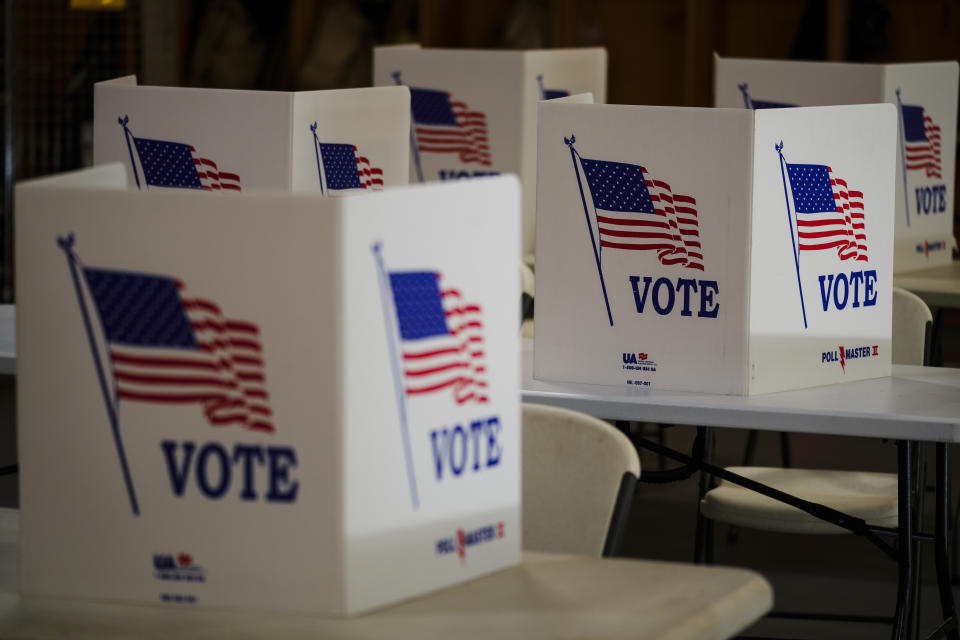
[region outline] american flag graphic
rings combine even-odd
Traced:
[[[907,170],[925,170],[927,178],[942,178],[941,155],[941,129],[926,112],[922,106],[901,104],[902,115],[905,161]]]
[[[650,177],[646,168],[639,165],[582,158],[578,156],[589,187],[596,215],[601,247],[640,251],[649,250],[656,251],[660,262],[665,265],[681,265],[691,269],[704,270],[696,201],[693,197],[674,193],[668,183]]]
[[[183,283],[172,277],[83,267],[82,273],[100,319],[113,374],[116,400],[164,404],[199,404],[210,426],[239,425],[252,430],[272,433],[274,429],[265,378],[263,355],[258,326],[246,321],[226,318],[217,304],[208,300],[185,296]]]
[[[485,113],[471,109],[464,102],[452,100],[449,93],[439,90],[416,88],[411,88],[412,118],[414,122],[417,148],[422,152],[439,153],[457,153],[462,163],[474,163],[488,166],[492,165],[492,161]]]
[[[566,97],[570,95],[569,91],[562,89],[555,89],[545,88],[543,82],[543,75],[538,75],[537,78],[542,100],[550,100],[558,98]]]
[[[442,286],[439,272],[421,272],[390,272],[389,278],[399,330],[401,365],[406,396],[414,396],[450,390],[457,405],[470,402],[488,403],[484,343],[484,333],[480,306],[466,301],[458,289]]]
[[[798,250],[803,251],[835,249],[841,260],[868,261],[863,196],[862,192],[849,189],[847,182],[833,175],[831,167],[824,165],[786,163],[797,219]]]
[[[199,156],[193,146],[182,143],[133,137],[134,142],[147,185],[158,187],[200,189],[207,191],[242,191],[238,174],[220,171],[216,163],[210,159]]]
[[[764,109],[787,108],[795,107],[798,105],[787,103],[764,100],[758,100],[750,98],[751,108],[755,110]]]
[[[327,189],[331,191],[359,189],[382,190],[384,185],[383,170],[372,165],[367,157],[360,155],[355,145],[339,143],[319,143],[319,151],[322,167]]]
[[[745,82],[737,86],[743,95],[746,108],[757,110],[762,109],[791,108],[798,106],[795,104],[769,100],[757,100],[751,97],[748,90],[748,86]]]

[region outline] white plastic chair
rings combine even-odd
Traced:
[[[893,474],[809,469],[758,467],[728,467],[729,471],[806,500],[824,505],[862,519],[873,525],[895,527],[898,523],[897,475]],[[799,509],[725,481],[706,493],[700,504],[701,514],[708,519],[733,525],[761,530],[810,534],[834,534],[849,533],[846,529],[824,522]],[[924,364],[927,326],[933,321],[930,310],[918,296],[899,288],[893,288],[893,333],[892,359],[895,364]]]
[[[575,411],[525,403],[522,407],[523,431],[522,489],[523,493],[523,549],[597,556],[617,555],[640,472],[640,462],[637,452],[627,437],[604,421]]]

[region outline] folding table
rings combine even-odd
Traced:
[[[752,396],[732,396],[584,384],[546,382],[532,379],[533,351],[531,339],[523,342],[522,401],[575,409],[601,418],[624,420],[880,438],[896,439],[898,452],[899,501],[898,528],[873,527],[859,519],[775,491],[707,463],[696,451],[691,456],[644,441],[641,445],[679,461],[793,505],[866,538],[898,562],[898,595],[893,628],[893,638],[909,638],[908,619],[916,596],[913,587],[919,570],[913,553],[915,541],[933,541],[940,599],[944,622],[932,637],[948,634],[953,640],[959,639],[947,549],[949,505],[948,443],[960,442],[960,369],[894,365],[893,376],[830,386]],[[936,522],[933,532],[914,531],[915,506],[910,493],[914,452],[917,442],[936,442]],[[896,549],[885,540],[894,536],[899,541]]]
[[[190,606],[158,607],[25,597],[17,594],[16,566],[18,553],[16,511],[0,509],[0,637],[61,638],[194,638],[236,640],[240,638],[381,638],[421,640],[432,638],[591,638],[709,639],[728,638],[747,627],[770,609],[773,595],[768,581],[752,571],[664,562],[586,557],[526,552],[520,565],[374,613],[348,618],[324,617],[299,613],[202,610]]]

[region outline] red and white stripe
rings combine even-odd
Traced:
[[[450,389],[457,404],[469,402],[485,403],[489,401],[487,392],[488,386],[485,361],[483,326],[480,306],[463,300],[463,296],[458,290],[450,288],[440,288],[449,334],[406,343],[403,347],[403,367],[407,395],[416,396]]]
[[[207,420],[211,426],[240,425],[252,430],[273,433],[274,429],[265,378],[265,371],[258,327],[252,323],[225,318],[216,304],[206,300],[184,298],[183,303],[197,339],[198,350],[110,345],[117,400],[167,404],[200,404]]]
[[[358,175],[362,188],[377,191],[383,190],[384,185],[383,174],[383,170],[372,165],[367,157],[360,155],[356,146],[354,146],[356,157]]]
[[[656,214],[600,210],[596,210],[601,247],[630,250],[656,250],[663,265],[679,265],[692,269],[704,270],[702,248],[699,235],[698,216],[695,199],[689,196],[673,193],[669,184],[659,180],[649,178],[646,167],[641,167]]]
[[[461,162],[492,166],[492,161],[485,113],[469,109],[468,105],[461,101],[450,100],[450,104],[457,122],[457,127],[417,124],[415,128],[418,149],[422,152],[437,153],[457,153]]]
[[[204,191],[219,191],[223,190],[236,191],[241,191],[240,179],[238,175],[233,173],[219,171],[217,164],[208,158],[204,158],[198,155],[194,147],[190,144],[189,148]]]
[[[927,142],[905,143],[905,157],[907,170],[925,170],[927,178],[942,178],[941,155],[941,131],[939,125],[935,124],[930,116],[924,114],[924,123]]]
[[[832,168],[827,167],[837,211],[818,214],[797,214],[798,236],[799,250],[822,250],[836,248],[840,260],[849,260],[868,261],[863,196],[862,192],[849,189],[846,180],[833,177]]]

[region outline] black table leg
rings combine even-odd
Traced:
[[[914,575],[913,556],[913,507],[911,491],[912,477],[913,441],[898,441],[898,590],[896,607],[891,637],[895,640],[904,640],[910,636],[909,614],[912,608]]]
[[[951,640],[960,640],[960,635],[957,630],[955,601],[952,590],[952,578],[948,552],[948,535],[950,508],[949,483],[948,444],[944,443],[936,443],[936,507],[934,539],[936,572],[941,608],[945,624],[949,623],[952,628],[946,636]]]
[[[922,442],[915,445],[912,487],[913,495],[913,531],[918,532],[923,531],[924,508],[926,471],[925,460],[925,448]],[[920,638],[922,587],[922,572],[923,568],[922,555],[924,545],[915,542],[914,547],[913,600],[910,614],[912,638]]]

